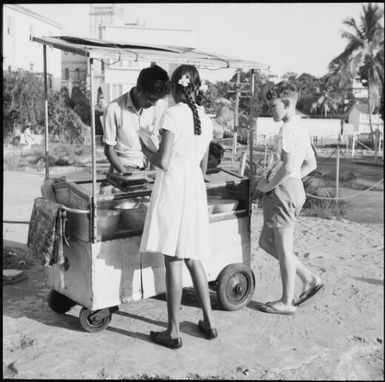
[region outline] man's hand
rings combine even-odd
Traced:
[[[271,191],[269,183],[266,178],[262,178],[261,176],[256,184],[256,189],[264,193]]]
[[[151,153],[153,155],[154,153],[146,147],[144,143],[140,137],[140,142],[142,149],[143,152],[146,157],[149,158],[151,157]]]

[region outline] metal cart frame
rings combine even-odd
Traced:
[[[150,45],[142,46],[89,39],[83,39],[65,36],[55,37],[34,37],[33,40],[43,45],[44,76],[45,132],[45,179],[49,179],[49,159],[48,102],[47,73],[47,47],[55,48],[64,51],[86,57],[88,62],[90,81],[91,134],[92,166],[92,194],[90,198],[89,209],[70,209],[72,213],[86,214],[90,215],[90,243],[97,244],[97,201],[104,199],[97,196],[96,155],[94,78],[94,60],[110,59],[114,60],[119,59],[133,61],[142,61],[155,63],[191,64],[201,69],[219,69],[226,68],[251,69],[250,94],[250,108],[249,152],[250,158],[253,158],[254,128],[254,79],[256,70],[263,70],[268,67],[255,62],[239,60],[224,56],[201,52],[190,48],[166,46],[154,46]],[[91,332],[102,330],[109,324],[112,312],[117,309],[117,305],[104,309],[92,311],[86,307],[81,310],[80,320],[84,329]],[[64,313],[76,302],[52,289],[49,299],[50,307],[57,312]],[[250,224],[251,207],[253,195],[253,170],[250,159],[249,174],[248,220]],[[227,310],[234,310],[230,303]]]

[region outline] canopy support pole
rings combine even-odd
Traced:
[[[97,234],[97,221],[96,198],[96,163],[95,130],[95,113],[94,90],[94,67],[93,58],[89,58],[90,78],[90,86],[91,120],[91,137],[92,159],[92,189],[91,214],[92,227],[91,242],[95,243]]]
[[[48,100],[47,77],[47,47],[44,43],[43,48],[43,57],[44,79],[44,98],[45,120],[45,179],[49,179],[49,152],[48,154],[49,146],[49,137],[48,114]]]
[[[249,214],[251,215],[252,211],[253,189],[253,183],[254,183],[253,179],[254,175],[253,154],[254,132],[254,95],[255,91],[254,86],[254,73],[255,73],[254,69],[251,69],[250,88],[250,118],[249,122],[250,126],[249,135],[249,153],[250,151],[249,160],[249,183],[250,181],[249,190]]]
[[[236,88],[235,97],[234,118],[234,123],[233,136],[232,157],[232,164],[234,163],[235,157],[237,150],[237,138],[239,123],[239,102],[241,90],[240,87],[240,72],[239,69],[236,75]]]

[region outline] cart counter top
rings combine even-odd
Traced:
[[[235,185],[243,182],[248,181],[249,178],[245,176],[243,177],[237,174],[224,169],[220,169],[217,173],[206,174],[205,179],[206,189],[208,190],[220,187],[225,187],[229,185]],[[148,182],[142,184],[132,185],[125,188],[121,188],[121,191],[116,191],[113,195],[127,195],[128,194],[133,197],[137,196],[148,195],[149,192],[151,192],[153,185],[153,179]],[[92,180],[85,180],[83,181],[75,182],[81,191],[90,197],[92,194]],[[101,195],[97,198],[102,200],[107,199],[111,199],[111,195],[105,196]],[[104,180],[96,182],[99,189],[104,186],[103,185]],[[113,184],[117,189],[118,184]],[[131,178],[128,175],[127,179]],[[96,193],[100,194],[99,192]]]

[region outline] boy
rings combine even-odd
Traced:
[[[284,121],[279,132],[277,146],[274,151],[274,162],[266,178],[261,178],[256,185],[257,190],[263,193],[262,199],[264,222],[259,242],[260,247],[279,261],[282,284],[282,296],[280,300],[263,304],[259,309],[265,312],[275,314],[294,315],[297,306],[309,299],[323,287],[320,278],[308,270],[294,254],[293,249],[293,230],[295,221],[306,199],[302,179],[316,168],[316,160],[312,148],[309,135],[306,129],[300,127],[295,112],[298,95],[296,87],[288,82],[282,81],[271,88],[266,95],[275,122]],[[298,299],[294,301],[295,278],[296,272],[303,284],[303,290]]]

